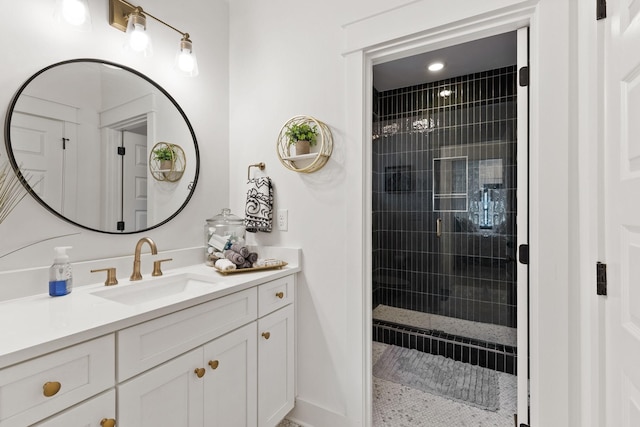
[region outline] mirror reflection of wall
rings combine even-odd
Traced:
[[[183,112],[171,97],[157,85],[133,70],[113,64],[90,60],[80,60],[56,64],[34,75],[17,94],[8,114],[6,134],[7,149],[16,167],[34,177],[33,183],[42,178],[34,190],[36,198],[51,211],[80,226],[99,231],[117,233],[139,232],[165,222],[182,209],[191,196],[198,173],[198,150],[192,128]],[[149,152],[157,141],[169,141],[185,148],[186,165],[183,178],[176,182],[160,182],[147,178]]]

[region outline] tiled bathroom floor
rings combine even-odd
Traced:
[[[373,402],[372,427],[512,427],[514,423],[513,415],[517,409],[517,380],[515,376],[498,372],[500,408],[495,412],[483,410],[438,396],[388,381],[373,377]],[[372,353],[372,362],[375,363],[386,348],[386,344],[373,342]],[[301,427],[292,421],[285,420],[278,427]]]

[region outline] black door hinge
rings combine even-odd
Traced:
[[[596,270],[597,290],[597,295],[607,295],[607,266],[605,263],[597,262]]]
[[[528,86],[529,84],[529,68],[528,66],[524,66],[519,69],[519,86],[524,87]]]
[[[120,231],[124,231],[125,229],[125,222],[123,221],[118,221],[117,224],[117,230]]]
[[[596,19],[599,20],[604,19],[607,17],[606,12],[606,0],[596,0]]]
[[[126,151],[125,148],[126,147],[120,146],[118,147],[117,148],[117,154],[121,156],[124,156]]]
[[[69,138],[64,138],[63,136],[62,141],[62,146],[63,150],[66,150],[66,144],[68,140],[69,142]]]
[[[529,248],[528,244],[523,244],[519,246],[518,251],[518,259],[521,264],[528,264],[529,262]]]

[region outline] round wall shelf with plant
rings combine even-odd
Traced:
[[[154,145],[149,156],[149,170],[154,179],[161,181],[175,182],[181,179],[186,167],[186,159],[183,149],[178,145],[165,142],[159,142]]]
[[[314,172],[322,168],[326,163],[331,155],[333,147],[332,135],[328,126],[324,123],[310,116],[299,115],[292,118],[283,125],[280,131],[277,142],[277,150],[280,161],[287,169],[298,172],[305,173],[309,173]]]

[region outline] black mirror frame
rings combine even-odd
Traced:
[[[199,149],[195,133],[191,124],[183,110],[172,96],[163,88],[150,78],[138,71],[126,66],[105,60],[90,58],[78,58],[59,62],[48,66],[42,69],[30,77],[18,90],[12,99],[6,114],[4,131],[5,141],[5,146],[10,163],[14,171],[29,194],[41,205],[54,215],[76,226],[89,230],[101,233],[116,235],[122,235],[139,233],[149,231],[167,223],[177,216],[187,205],[194,193],[198,181],[200,161]],[[170,216],[166,219],[154,225],[141,230],[116,232],[97,229],[80,224],[64,216],[51,207],[34,192],[20,170],[13,153],[10,136],[11,132],[11,121],[14,109],[19,97],[25,89],[32,81],[43,73],[52,68],[63,65],[80,62],[92,62],[117,67],[130,72],[140,77],[155,87],[168,98],[178,111],[185,121],[193,140],[196,158],[195,169],[195,175],[189,186],[190,191],[182,205]]]

